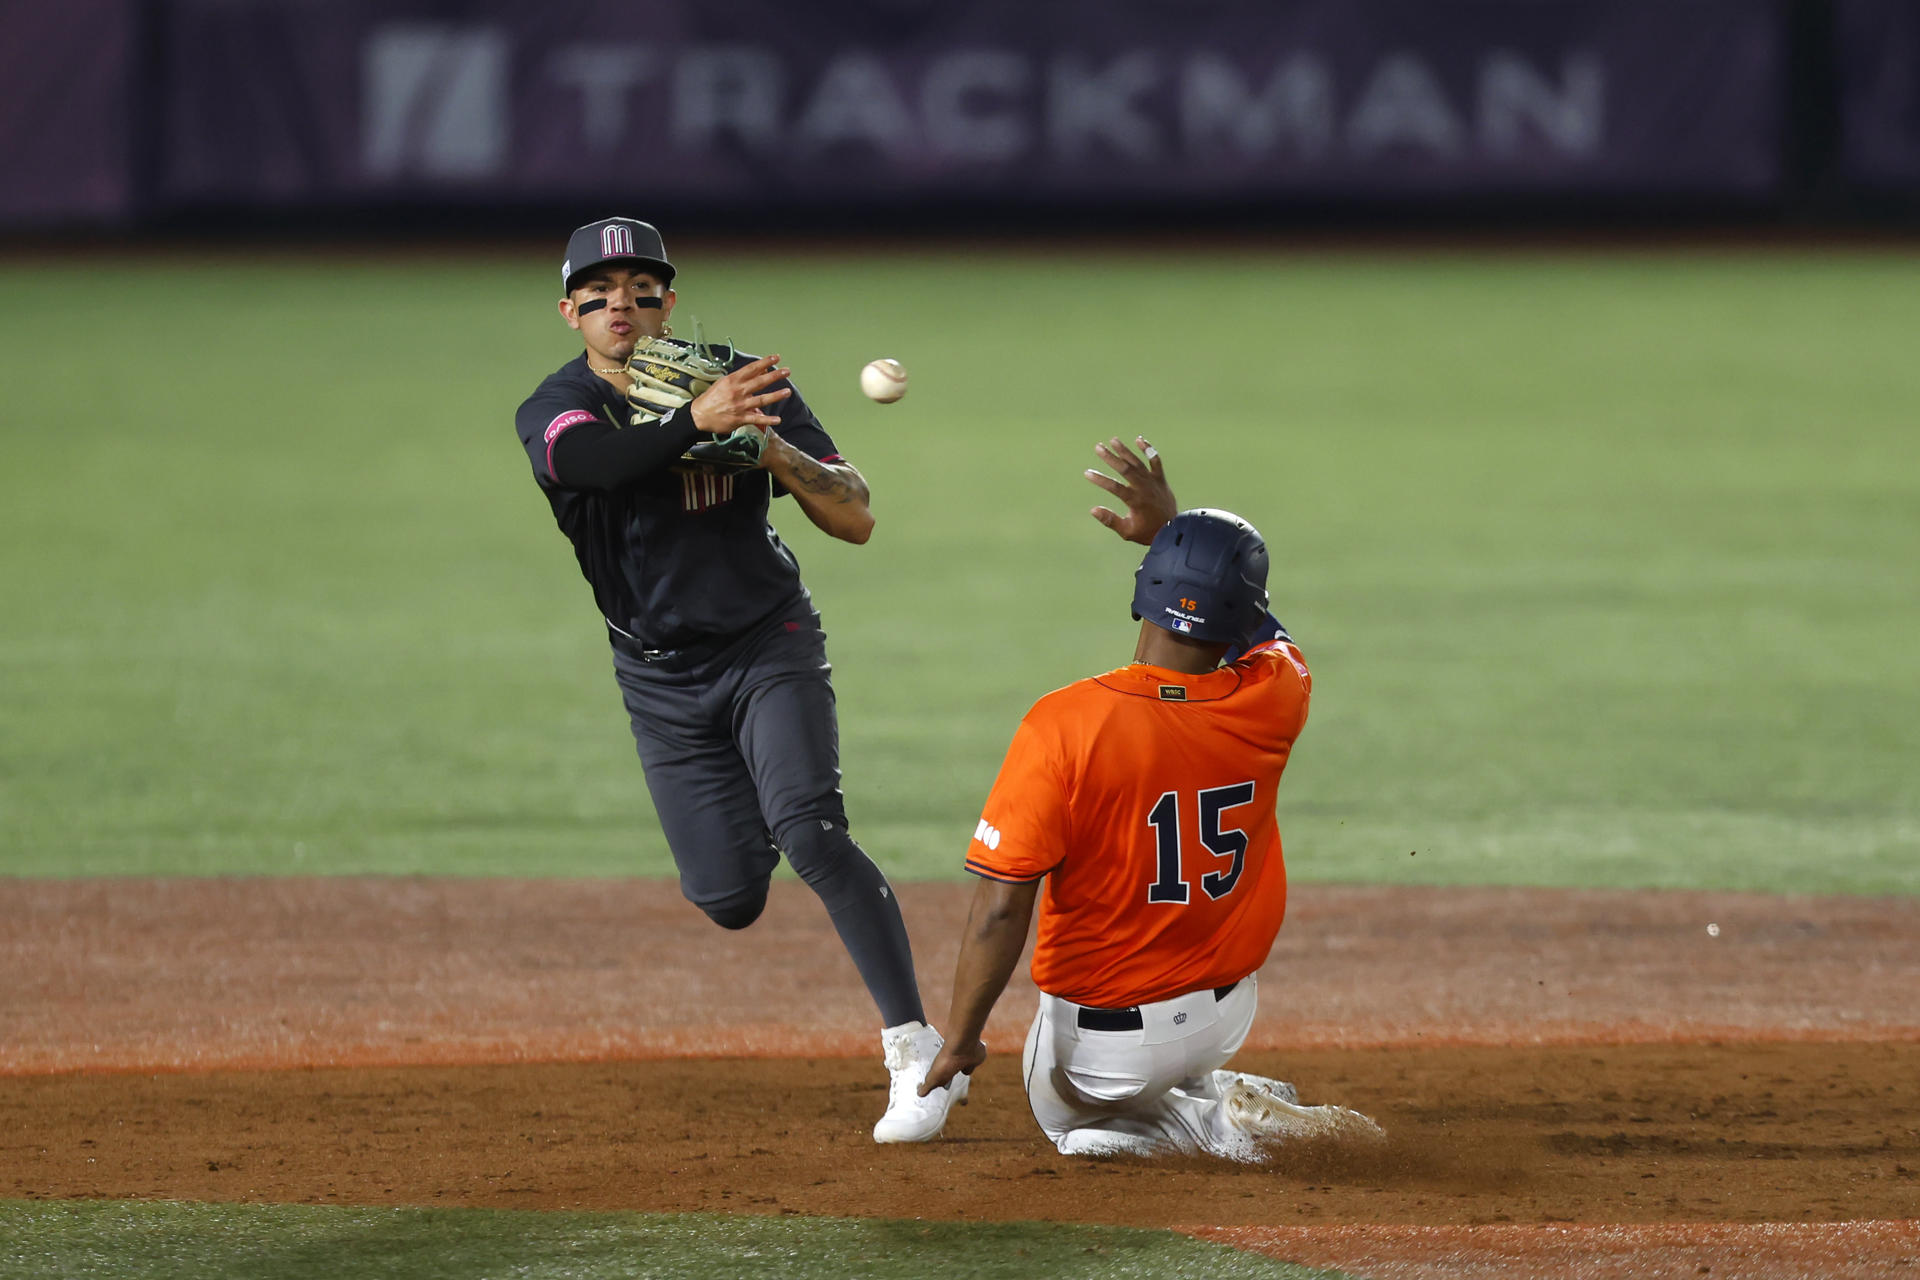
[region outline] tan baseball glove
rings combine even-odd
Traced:
[[[648,339],[637,346],[624,364],[630,383],[626,396],[632,410],[631,423],[635,426],[653,422],[685,406],[728,373],[732,355],[731,347],[720,347],[665,336]],[[685,460],[727,470],[745,470],[757,467],[766,439],[763,431],[751,426],[739,428],[728,436],[710,436],[691,446],[683,455]]]

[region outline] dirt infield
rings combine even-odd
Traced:
[[[663,885],[640,882],[277,880],[0,882],[0,1197],[80,1196],[1077,1220],[1177,1226],[1292,1259],[1379,1275],[1569,1275],[1612,1258],[1637,1275],[1920,1275],[1920,905],[1910,900],[1499,890],[1401,890],[1296,886],[1293,913],[1261,981],[1261,1013],[1246,1064],[1377,1116],[1393,1137],[1385,1154],[1237,1169],[1196,1162],[1064,1161],[1041,1140],[1023,1105],[1015,1056],[1035,995],[1020,985],[989,1030],[994,1056],[938,1146],[880,1149],[866,1135],[885,1098],[872,1013],[816,902],[784,881],[760,924],[738,935],[715,930]],[[942,1010],[968,886],[903,885],[930,1009]]]

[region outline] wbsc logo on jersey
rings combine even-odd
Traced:
[[[1001,842],[1001,832],[982,818],[978,824],[974,836],[975,840],[985,845],[991,850],[997,850]]]

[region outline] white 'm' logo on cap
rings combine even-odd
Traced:
[[[634,251],[632,231],[631,227],[623,224],[611,224],[603,228],[601,235],[601,248],[603,257],[634,256]]]

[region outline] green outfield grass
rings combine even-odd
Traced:
[[[1337,1280],[1341,1273],[1289,1265],[1165,1231],[1036,1223],[972,1224],[845,1219],[242,1205],[0,1201],[0,1280],[259,1280],[466,1280],[481,1276],[536,1280],[711,1280],[717,1276],[754,1280],[979,1280],[1158,1280],[1202,1276],[1224,1280]]]
[[[879,528],[864,549],[832,543],[782,511],[830,631],[855,832],[896,876],[952,877],[1014,722],[1037,694],[1131,657],[1130,572],[1138,556],[1086,517],[1098,494],[1079,477],[1096,438],[1146,431],[1166,453],[1182,500],[1246,513],[1273,545],[1275,611],[1297,631],[1317,672],[1314,712],[1280,797],[1292,874],[1312,880],[1711,887],[1909,893],[1920,889],[1920,470],[1911,466],[1920,398],[1920,257],[1885,254],[1562,255],[958,254],[780,257],[685,249],[680,312],[754,350],[779,349],[843,448],[872,478]],[[590,597],[530,478],[510,415],[538,379],[578,349],[553,313],[552,255],[490,255],[469,262],[96,260],[0,266],[7,465],[0,477],[0,869],[11,874],[283,873],[664,874],[670,865],[651,818]],[[881,353],[909,364],[913,392],[890,409],[858,397],[857,368]],[[76,310],[78,291],[102,290],[112,305]]]

